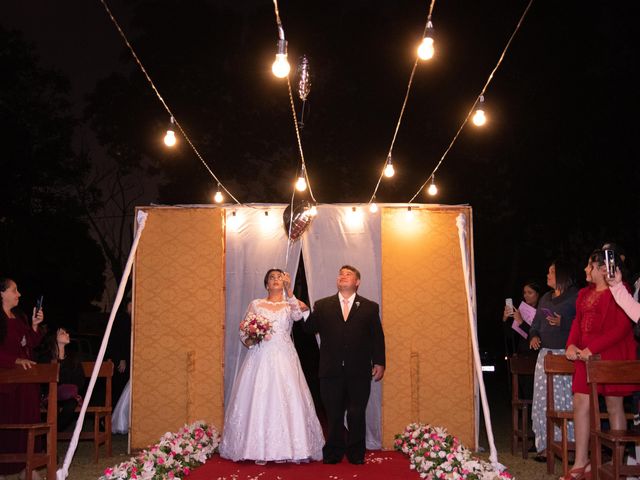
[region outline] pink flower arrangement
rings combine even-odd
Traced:
[[[410,460],[410,468],[418,472],[421,478],[429,480],[438,479],[496,480],[512,479],[511,475],[495,467],[490,463],[473,457],[468,449],[461,444],[458,438],[447,433],[446,429],[423,424],[412,423],[405,428],[404,432],[395,436],[394,449],[408,455]]]
[[[264,340],[266,341],[270,340],[273,332],[273,327],[270,321],[262,315],[251,312],[249,312],[240,324],[240,332],[243,343],[250,348],[253,346],[258,344]]]
[[[216,452],[220,441],[220,435],[214,427],[208,425],[202,421],[197,421],[192,424],[183,426],[177,433],[168,432],[160,439],[159,443],[141,452],[136,456],[127,461],[110,468],[105,469],[104,474],[99,480],[156,480],[180,478],[187,476],[191,473],[191,469],[202,464]]]

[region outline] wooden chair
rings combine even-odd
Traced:
[[[547,462],[547,472],[552,475],[555,470],[555,457],[559,456],[562,462],[563,472],[564,477],[568,474],[569,451],[575,451],[575,442],[568,442],[568,422],[573,420],[573,410],[568,411],[564,410],[555,410],[554,394],[553,375],[573,375],[575,368],[573,362],[568,360],[564,355],[555,355],[550,352],[544,357],[544,368],[547,379],[547,396],[546,400],[547,410],[546,414],[547,420],[547,448],[546,452]],[[554,431],[556,426],[560,427],[561,435],[560,440],[556,441]]]
[[[101,364],[97,379],[105,378],[105,400],[97,405],[89,405],[87,409],[87,414],[93,414],[94,419],[92,431],[81,432],[80,436],[80,440],[93,440],[94,446],[94,462],[98,463],[100,446],[104,444],[107,456],[112,456],[112,405],[111,401],[112,391],[112,379],[114,371],[114,364],[110,359]],[[90,378],[96,362],[82,362],[82,367],[86,378]],[[74,432],[61,432],[59,435],[59,440],[70,440]],[[104,431],[101,431],[100,426],[102,420],[104,423]],[[80,412],[80,407],[76,407],[76,412]]]
[[[640,385],[640,361],[636,360],[624,361],[607,361],[590,359],[587,363],[587,381],[590,387],[591,458],[592,474],[593,480],[604,479],[616,479],[628,476],[640,477],[640,465],[623,465],[624,448],[626,443],[633,443],[637,445],[640,441],[640,432],[629,430],[614,430],[602,431],[600,407],[597,390],[599,385],[608,384],[635,384]],[[612,462],[603,465],[602,458],[602,445],[609,447],[612,452]],[[625,418],[631,418],[627,414]]]
[[[0,369],[0,384],[39,384],[48,383],[48,407],[46,411],[46,421],[34,423],[12,424],[0,424],[0,430],[27,431],[27,452],[6,453],[0,454],[0,463],[26,463],[25,478],[31,478],[33,470],[41,466],[47,466],[47,478],[56,479],[57,459],[57,387],[59,366],[55,364],[37,364],[26,370],[21,366],[9,369]],[[46,435],[46,452],[35,452],[35,438],[42,435]]]
[[[519,442],[521,442],[522,452],[522,458],[527,459],[529,446],[533,438],[533,434],[529,427],[530,415],[530,411],[532,400],[525,398],[521,398],[519,390],[519,376],[533,376],[535,371],[536,361],[536,357],[530,356],[519,356],[515,354],[509,358],[509,363],[511,375],[511,385],[512,389],[511,402],[512,425],[511,438],[511,452],[514,456]]]

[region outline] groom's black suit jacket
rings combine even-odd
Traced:
[[[319,377],[324,378],[342,376],[362,376],[371,377],[372,364],[385,366],[385,348],[384,335],[381,324],[378,304],[356,294],[346,322],[343,318],[340,302],[337,293],[335,295],[318,300],[314,305],[313,311],[305,323],[305,331],[320,334],[320,350]]]

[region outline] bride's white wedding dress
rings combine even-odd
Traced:
[[[251,302],[247,313],[258,313],[270,320],[273,326],[272,338],[249,349],[234,383],[226,411],[222,439],[219,449],[221,457],[235,461],[244,460],[275,461],[301,461],[322,459],[323,435],[315,410],[312,398],[291,337],[292,322],[303,317],[295,297],[285,302],[270,302],[264,299],[257,299]]]

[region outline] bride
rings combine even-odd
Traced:
[[[322,459],[323,435],[309,390],[291,336],[292,323],[302,318],[301,308],[308,309],[292,295],[290,275],[279,269],[270,269],[265,276],[264,283],[268,293],[267,298],[252,300],[246,313],[261,315],[271,322],[273,329],[271,335],[256,345],[246,345],[252,343],[241,333],[241,339],[249,349],[233,385],[229,403],[226,409],[223,434],[219,449],[221,457],[235,461],[252,459],[261,466],[268,461],[288,461],[297,462]]]

